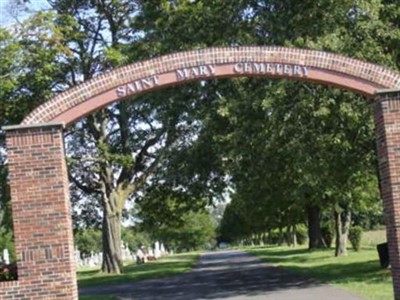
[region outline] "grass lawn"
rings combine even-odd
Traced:
[[[126,265],[124,269],[124,273],[120,275],[110,275],[99,272],[99,268],[87,268],[78,270],[77,274],[78,278],[78,286],[81,287],[108,285],[114,285],[130,281],[136,281],[146,279],[157,278],[185,272],[193,268],[197,261],[200,253],[185,253],[166,257],[156,261],[149,262],[145,264],[138,265],[134,263]],[[104,300],[113,299],[105,297]],[[91,299],[89,298],[79,298],[82,299]]]
[[[304,247],[300,248],[278,247],[263,247],[246,249],[247,251],[260,257],[271,264],[284,267],[290,271],[320,280],[321,281],[342,288],[367,299],[380,300],[387,300],[394,299],[391,274],[389,270],[380,268],[379,259],[375,246],[364,246],[360,252],[355,252],[349,249],[349,255],[345,257],[334,257],[334,249],[327,250],[309,251]]]
[[[374,247],[378,244],[386,242],[386,230],[384,229],[380,229],[382,230],[376,230],[372,231],[364,232],[362,236],[362,245],[366,246],[370,246]]]

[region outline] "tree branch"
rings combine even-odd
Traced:
[[[92,194],[101,194],[101,191],[93,187],[88,186],[83,184],[73,176],[71,175],[73,174],[69,174],[69,180],[74,183],[77,187],[85,193],[89,195]]]

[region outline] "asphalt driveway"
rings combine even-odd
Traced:
[[[274,267],[243,251],[229,250],[225,251],[208,252],[202,256],[196,268],[187,273],[166,278],[141,281],[114,286],[106,286],[85,288],[79,289],[80,295],[118,295],[120,300],[166,300],[186,300],[215,299],[238,300],[322,300],[362,300],[362,298],[328,285],[319,283],[314,280],[291,274],[281,268]]]

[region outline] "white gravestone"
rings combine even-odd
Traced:
[[[5,264],[10,264],[10,258],[9,254],[8,249],[4,249],[3,252],[3,257]]]
[[[154,255],[156,259],[157,259],[161,257],[160,243],[157,241],[155,242]]]

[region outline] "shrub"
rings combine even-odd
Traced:
[[[362,235],[363,231],[362,227],[358,226],[353,226],[355,227],[350,228],[349,233],[349,239],[352,246],[355,251],[359,251],[360,249]]]
[[[0,264],[0,281],[17,280],[18,275],[17,274],[17,268],[16,263],[13,263],[8,265],[2,264]]]
[[[2,255],[3,251],[3,249],[8,249],[10,256],[10,260],[11,262],[15,262],[16,260],[15,245],[14,247],[13,235],[12,231],[6,230],[4,228],[0,228],[0,256]],[[1,220],[1,216],[0,218]]]

